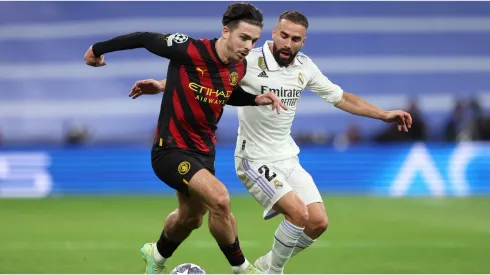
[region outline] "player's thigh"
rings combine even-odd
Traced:
[[[309,216],[307,207],[297,193],[293,190],[292,190],[283,196],[274,204],[273,209],[277,212],[285,215],[288,220],[292,221],[297,225],[303,226],[309,221]]]
[[[237,157],[235,159],[235,167],[237,175],[248,191],[264,208],[264,218],[268,219],[277,214],[273,209],[273,206],[283,197],[293,190],[285,179],[286,177],[284,169],[282,169],[282,162],[266,164]]]
[[[306,205],[314,203],[322,203],[323,205],[323,200],[321,195],[311,175],[302,167],[297,159],[296,159],[293,165],[292,171],[287,179],[287,180],[290,185],[296,192],[304,203]]]
[[[196,155],[185,150],[177,149],[170,150],[152,151],[152,166],[154,171],[158,178],[174,189],[182,193],[187,194],[188,192],[188,184],[193,176],[201,170],[206,168],[205,166],[200,158]]]
[[[229,201],[230,199],[228,191],[224,184],[215,177],[211,172],[206,169],[201,169],[195,173],[188,183],[188,188],[190,196],[199,200],[210,210],[217,209],[221,209],[225,208],[229,209]]]

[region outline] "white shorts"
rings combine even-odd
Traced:
[[[323,202],[321,195],[310,174],[300,165],[298,157],[297,156],[288,159],[274,162],[264,162],[252,161],[235,156],[235,167],[237,175],[249,192],[264,208],[263,219],[269,219],[279,214],[272,208],[277,201],[286,194],[291,191],[295,191],[306,205],[317,202]]]

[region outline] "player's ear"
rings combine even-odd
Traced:
[[[226,39],[228,39],[230,34],[231,33],[229,28],[226,26],[224,26],[222,30],[222,37]]]
[[[306,36],[303,40],[302,45],[303,47],[306,41],[307,37]]]

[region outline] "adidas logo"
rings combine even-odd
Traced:
[[[263,71],[257,76],[260,77],[268,78],[268,76],[265,71]]]

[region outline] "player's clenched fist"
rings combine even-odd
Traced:
[[[98,57],[96,56],[95,55],[92,49],[92,45],[87,51],[84,56],[84,59],[87,65],[95,67],[98,67],[106,65],[106,63],[104,60],[104,56],[102,55]]]

